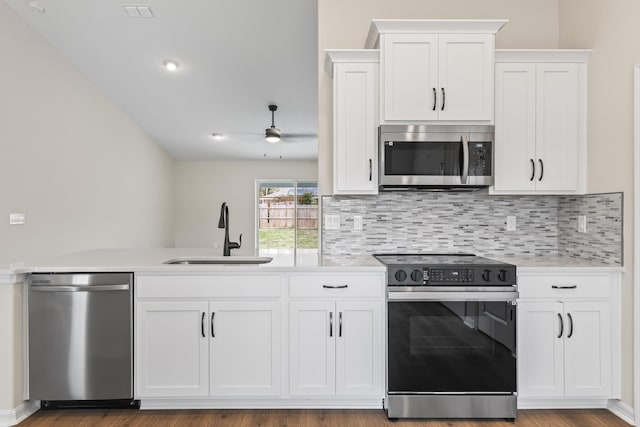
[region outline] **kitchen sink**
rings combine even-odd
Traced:
[[[244,264],[248,265],[259,264],[265,264],[271,262],[273,258],[271,257],[259,257],[225,256],[212,256],[210,257],[187,257],[170,259],[162,262],[163,264],[180,265],[214,265],[237,264]]]

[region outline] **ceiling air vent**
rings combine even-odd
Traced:
[[[132,18],[153,18],[153,13],[151,9],[148,5],[123,5],[123,7],[128,16]]]

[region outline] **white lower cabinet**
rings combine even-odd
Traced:
[[[619,396],[619,333],[619,319],[612,316],[612,306],[617,304],[617,293],[609,275],[576,276],[558,275],[519,277],[520,300],[518,304],[518,393],[520,402],[526,402],[522,407],[542,407],[558,405],[566,407],[578,407],[588,401],[598,401],[602,402]]]
[[[384,272],[373,273],[331,270],[331,275],[315,272],[302,273],[240,274],[225,270],[225,274],[193,275],[137,275],[135,285],[135,398],[141,400],[144,408],[190,407],[194,408],[265,407],[322,407],[379,408],[382,403],[384,371],[384,327],[383,322]]]
[[[525,302],[519,304],[519,350],[518,354],[519,378],[519,397],[609,397],[611,381],[610,366],[610,353],[611,349],[609,307],[607,302]]]
[[[231,396],[247,395],[258,396],[280,395],[280,301],[183,301],[157,302],[138,302],[137,367],[138,397]]]
[[[290,394],[297,396],[310,396],[314,395],[333,396],[361,396],[382,395],[382,370],[383,344],[381,301],[331,301],[292,301],[290,305],[291,329]]]
[[[384,298],[384,274],[300,274],[290,276],[290,365],[289,372],[290,394],[294,397],[320,396],[351,397],[366,397],[374,401],[383,397],[384,359],[384,330],[382,309]]]
[[[276,396],[280,394],[280,301],[217,301],[210,304],[211,334],[209,342],[210,356],[210,395],[225,396],[251,395],[256,396]]]
[[[138,278],[137,286],[135,350],[136,398],[170,397],[247,396],[278,396],[281,392],[281,326],[280,277],[248,277],[236,279],[236,287],[232,286],[234,279],[229,277],[180,277],[163,276]],[[253,299],[252,293],[260,297],[279,296],[275,298]],[[223,299],[212,299],[217,294]]]
[[[202,336],[205,332],[205,318],[208,311],[208,303],[197,301],[146,301],[137,303],[136,347],[135,345],[136,359],[135,369],[137,393],[137,397],[158,397],[165,396],[186,397],[207,396],[209,392],[209,362],[208,335]]]

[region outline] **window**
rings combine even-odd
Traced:
[[[318,229],[319,223],[317,182],[290,180],[286,181],[257,181],[257,231],[256,242],[258,255],[273,257],[272,264],[285,265],[316,265],[318,261],[319,234]]]

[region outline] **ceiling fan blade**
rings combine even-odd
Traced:
[[[317,133],[282,133],[282,138],[318,138],[318,137]]]

